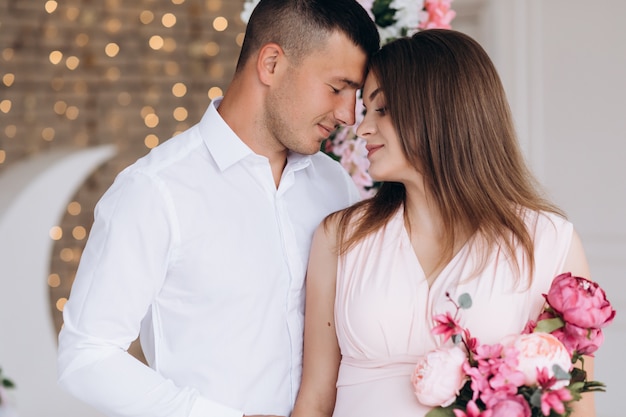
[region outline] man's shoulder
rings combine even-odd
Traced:
[[[167,169],[173,165],[182,164],[186,164],[186,160],[196,156],[199,149],[203,147],[203,143],[199,135],[195,126],[167,140],[151,150],[129,167],[132,170],[155,172]]]
[[[338,173],[347,174],[345,170],[341,164],[330,156],[321,151],[311,155],[311,162],[314,167],[322,169],[330,170]]]
[[[326,190],[329,195],[337,196],[341,196],[346,199],[346,203],[336,209],[342,208],[346,205],[352,204],[360,200],[359,192],[354,181],[346,169],[337,161],[323,152],[319,152],[311,156],[311,169],[314,171],[312,177],[317,185]]]

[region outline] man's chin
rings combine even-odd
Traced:
[[[322,140],[321,139],[312,144],[309,146],[305,147],[303,146],[296,150],[295,149],[292,151],[305,155],[312,155],[320,151],[321,149]]]

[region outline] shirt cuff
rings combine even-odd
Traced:
[[[243,411],[228,407],[199,396],[194,403],[189,417],[240,417],[244,416]]]

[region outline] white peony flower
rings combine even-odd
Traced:
[[[453,403],[464,384],[467,378],[463,370],[463,366],[467,361],[467,356],[465,352],[461,347],[455,345],[451,347],[442,347],[428,353],[418,360],[415,370],[412,375],[411,379],[417,399],[424,405],[433,407],[440,406],[444,407]]]

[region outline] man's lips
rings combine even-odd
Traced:
[[[322,124],[318,124],[319,127],[322,134],[324,138],[328,138],[335,129],[334,127],[329,127]]]
[[[370,144],[366,145],[366,149],[368,152],[367,157],[369,157],[375,152],[384,146],[382,145],[373,145],[375,144],[369,145]]]

